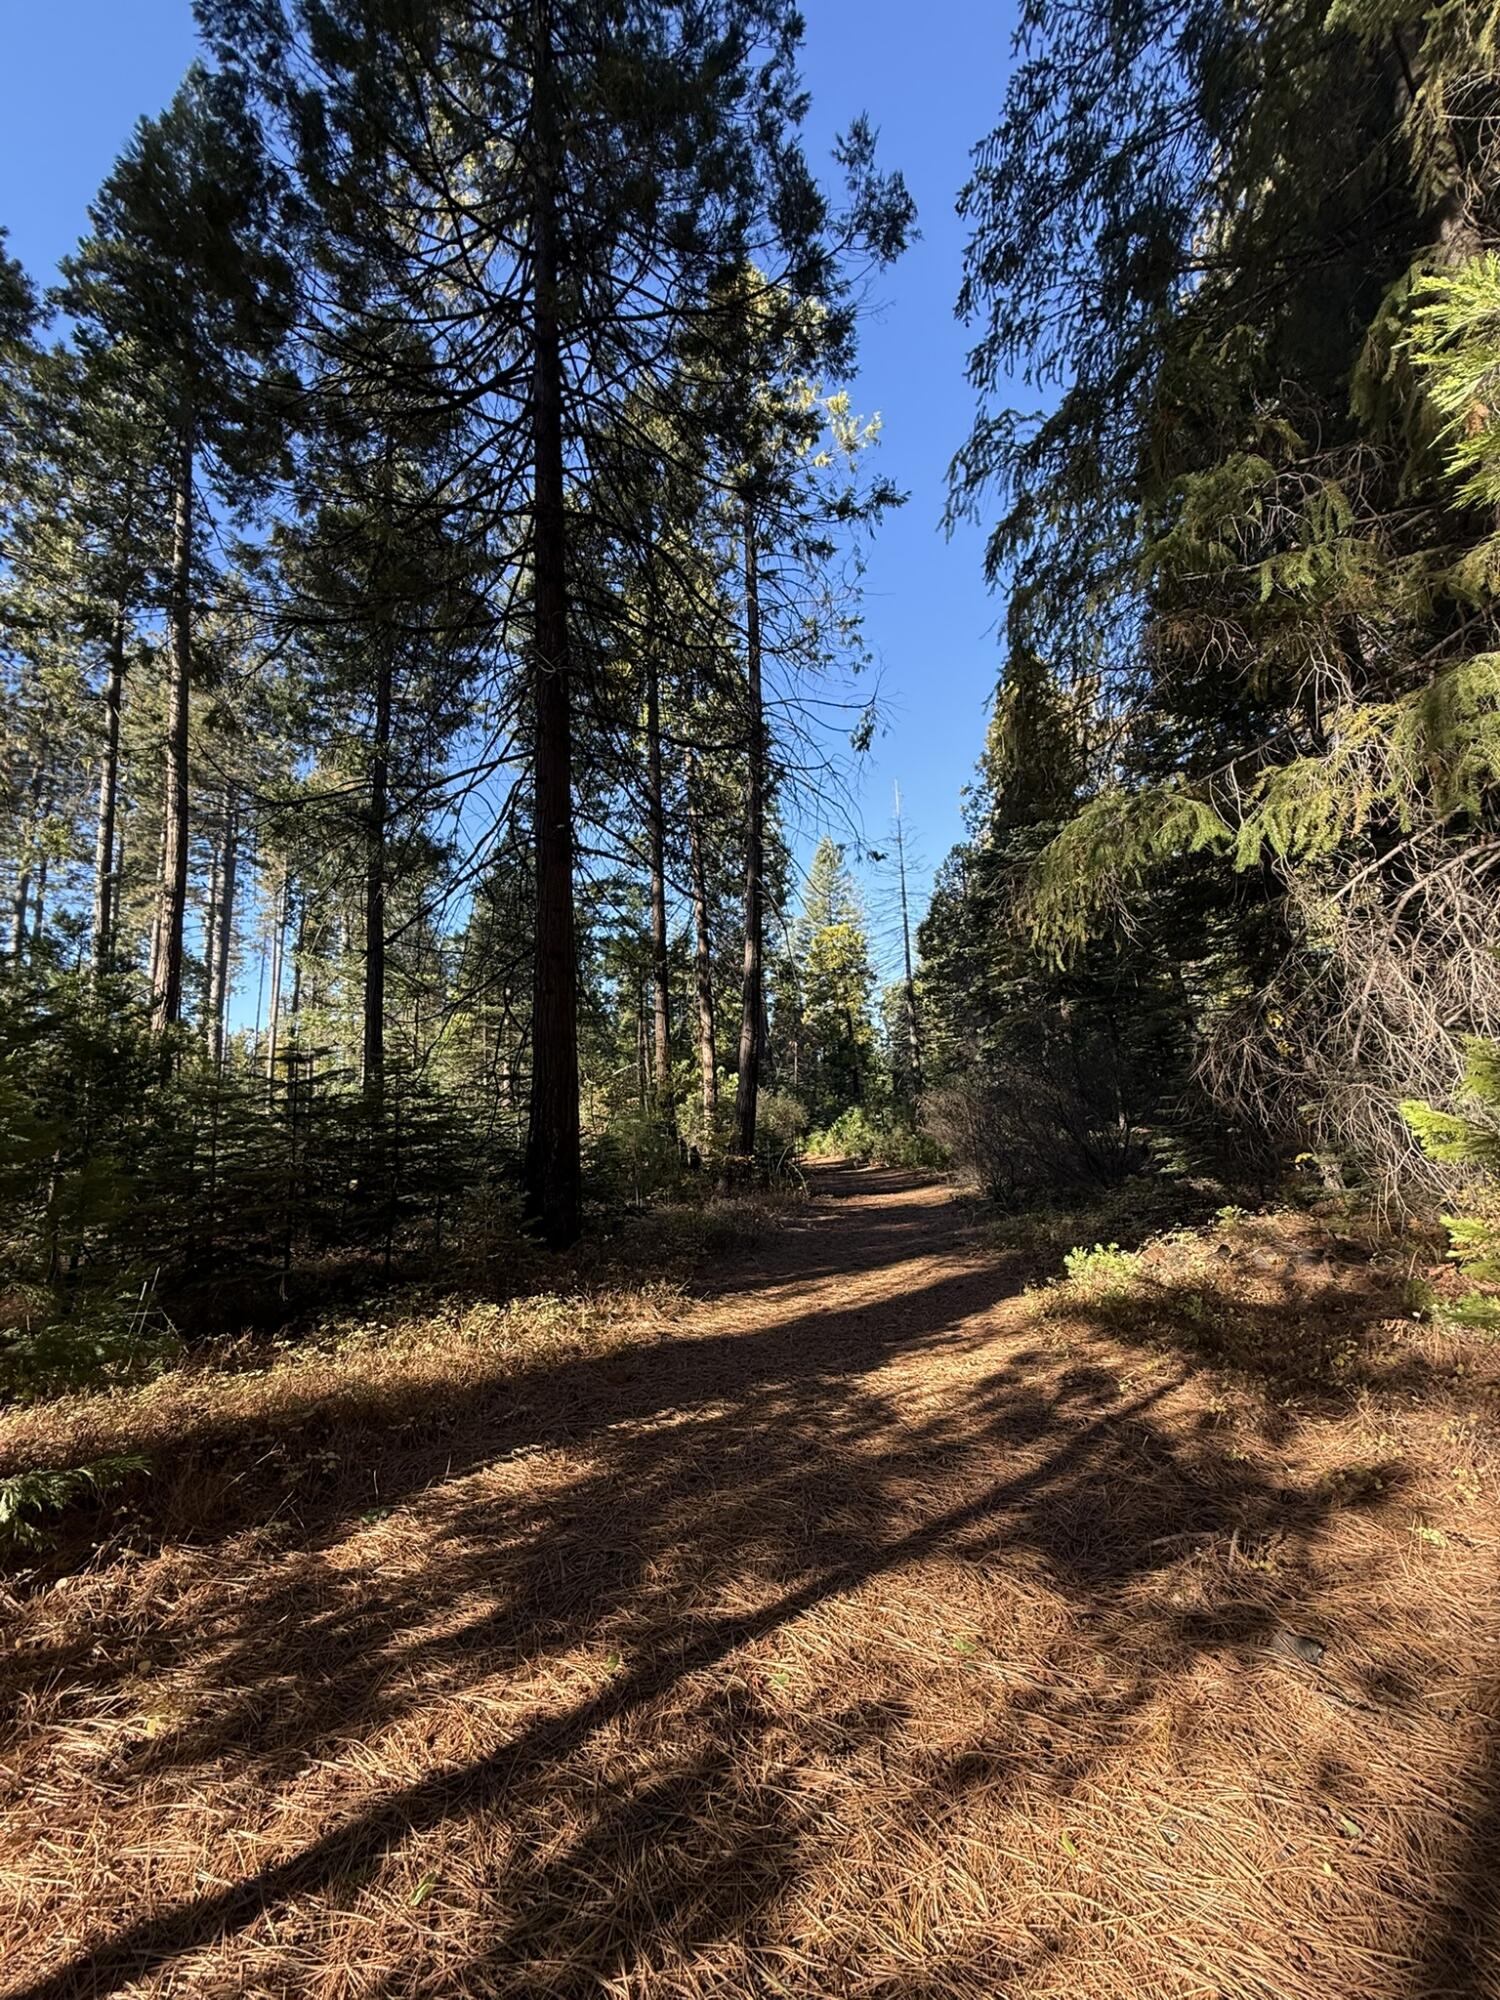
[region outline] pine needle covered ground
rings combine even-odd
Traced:
[[[13,2000],[113,1993],[740,2000],[772,1995],[1055,2000],[1405,2000],[1500,1992],[1500,1594],[1495,1350],[1404,1318],[1400,1287],[1339,1246],[1277,1219],[1075,1259],[1068,1282],[1030,1290],[946,1190],[914,1174],[827,1174],[822,1199],[698,1299],[622,1294],[548,1331],[475,1307],[259,1373],[174,1375],[152,1388],[14,1413],[0,1423],[0,1471],[143,1449],[155,1460],[118,1532],[82,1567],[59,1551],[13,1584],[6,1608],[1,1990]]]

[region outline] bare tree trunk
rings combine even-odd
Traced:
[[[95,978],[102,977],[111,967],[118,916],[119,884],[114,871],[115,830],[118,804],[120,723],[125,671],[125,606],[117,602],[111,626],[105,696],[105,739],[101,762],[96,834],[92,948],[92,962]]]
[[[236,789],[231,785],[226,790],[223,841],[214,929],[214,947],[210,971],[209,1014],[212,1057],[216,1071],[221,1071],[224,1059],[238,865],[239,803]]]
[[[372,747],[365,901],[365,970],[363,1000],[363,1087],[367,1101],[377,1109],[383,1097],[385,1068],[387,826],[393,678],[389,644],[382,645],[377,679],[374,739]]]
[[[42,942],[45,913],[45,903],[49,864],[49,857],[45,844],[41,850],[38,862],[31,928],[34,963],[35,959],[35,947]],[[53,796],[49,794],[43,805],[41,819],[44,826],[51,819],[55,803]]]
[[[895,787],[895,829],[904,959],[904,998],[912,1066],[912,1086],[914,1100],[920,1100],[923,1089],[923,1072],[920,1024],[913,973],[903,821],[898,783]]]
[[[691,748],[685,754],[685,788],[695,940],[695,976],[698,1018],[700,1075],[705,1138],[712,1145],[717,1117],[717,1075],[715,1013],[706,875],[695,782],[695,760]]]
[[[647,819],[649,855],[655,1098],[656,1115],[668,1133],[676,1135],[676,1112],[671,1067],[670,1026],[670,969],[665,880],[665,817],[663,795],[659,677],[654,657],[646,663]]]
[[[289,873],[284,864],[276,900],[272,939],[266,1071],[268,1101],[273,1098],[278,1059],[285,937],[288,912]]]
[[[289,1010],[289,1034],[294,1046],[297,1040],[302,998],[304,956],[306,937],[308,904],[305,891],[298,906],[298,915],[293,947],[292,982]]]
[[[636,1007],[636,1044],[637,1100],[643,1117],[649,1110],[652,1096],[650,1052],[647,1033],[645,983],[637,980]]]
[[[160,888],[165,862],[166,836],[166,818],[163,812],[157,830],[157,843],[156,890],[153,900],[149,940],[148,985],[150,992],[155,991],[159,975],[163,934]]]
[[[763,1009],[763,940],[764,918],[763,842],[765,796],[766,750],[763,701],[758,563],[754,517],[748,500],[744,509],[744,577],[747,647],[747,719],[748,749],[746,794],[743,987],[736,1101],[736,1149],[742,1156],[754,1152],[761,1057],[761,1032]]]
[[[32,862],[42,815],[42,802],[46,776],[46,750],[44,742],[39,748],[31,784],[26,834],[26,847],[21,860],[13,898],[10,955],[13,966],[19,969],[25,948],[32,881]]]
[[[562,1248],[576,1239],[582,1222],[573,855],[572,748],[562,416],[562,357],[559,325],[552,28],[549,0],[535,0],[534,114],[538,162],[532,237],[535,297],[534,358],[531,414],[534,463],[533,551],[534,639],[532,664],[535,776],[536,926],[532,1023],[533,1071],[525,1176],[529,1212],[549,1245]]]
[[[217,944],[221,899],[226,821],[221,811],[212,839],[208,892],[204,920],[203,935],[201,1029],[205,1042],[211,1050],[213,1037],[214,971],[217,960]]]
[[[178,456],[168,612],[169,686],[164,779],[164,847],[159,899],[157,950],[153,979],[151,1024],[154,1035],[162,1036],[181,1019],[184,937],[189,861],[189,814],[190,590],[194,454],[191,418],[184,421]]]

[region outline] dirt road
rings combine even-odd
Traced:
[[[0,1989],[20,2000],[135,1994],[806,2000],[1139,2000],[1145,1995],[1388,2000],[1500,1992],[1488,1843],[1500,1830],[1484,1749],[1494,1725],[1493,1618],[1437,1565],[1424,1588],[1425,1652],[1393,1633],[1394,1590],[1409,1628],[1414,1561],[1408,1516],[1345,1507],[1306,1456],[1308,1415],[1258,1416],[1179,1356],[1033,1313],[941,1185],[869,1170],[824,1175],[812,1212],[734,1270],[681,1321],[602,1355],[520,1374],[438,1426],[418,1407],[371,1441],[373,1505],[244,1526],[210,1546],[172,1546],[86,1581],[87,1621],[16,1628],[12,1793],[0,1870],[7,1903]],[[1318,1417],[1317,1462],[1360,1445],[1358,1412]],[[1320,1635],[1317,1665],[1288,1648],[1288,1636]]]

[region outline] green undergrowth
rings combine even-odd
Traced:
[[[948,1164],[946,1152],[936,1140],[904,1119],[873,1114],[860,1105],[845,1111],[832,1122],[807,1134],[804,1151],[812,1159],[843,1159],[896,1168],[940,1170]]]
[[[1206,1226],[1224,1206],[1225,1190],[1215,1181],[1136,1178],[1070,1201],[1061,1199],[1012,1213],[982,1206],[980,1228],[989,1247],[1017,1264],[1025,1277],[1041,1279],[1062,1275],[1072,1257],[1128,1253],[1169,1232]]]
[[[1101,1335],[1253,1380],[1274,1397],[1311,1393],[1344,1401],[1366,1391],[1500,1397],[1500,1346],[1478,1334],[1456,1332],[1450,1314],[1432,1312],[1432,1282],[1424,1273],[1442,1250],[1430,1230],[1384,1228],[1373,1217],[1321,1216],[1293,1206],[1254,1211],[1221,1202],[1204,1218],[1209,1189],[1199,1189],[1199,1220],[1185,1222],[1157,1193],[1020,1217],[990,1218],[984,1234],[1032,1280],[1026,1295],[1038,1326],[1065,1342]]]

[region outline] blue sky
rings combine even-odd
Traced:
[[[966,231],[953,209],[973,144],[995,123],[1008,67],[1015,1],[941,0],[918,10],[910,0],[808,0],[804,72],[814,102],[809,138],[816,156],[861,109],[879,126],[883,160],[902,169],[919,207],[922,239],[877,285],[853,394],[860,411],[882,413],[881,468],[912,496],[881,530],[867,574],[867,632],[881,668],[886,723],[868,761],[860,791],[867,837],[878,845],[888,828],[892,785],[899,781],[911,832],[930,867],[960,835],[959,792],[973,769],[999,661],[995,624],[1001,607],[982,585],[980,531],[944,538],[940,528],[946,466],[968,427],[973,401],[963,374],[967,337],[953,315]],[[12,252],[43,279],[82,231],[86,204],[140,115],[161,109],[196,50],[189,0],[11,0],[4,23],[5,61],[0,66],[0,223],[10,228]]]

